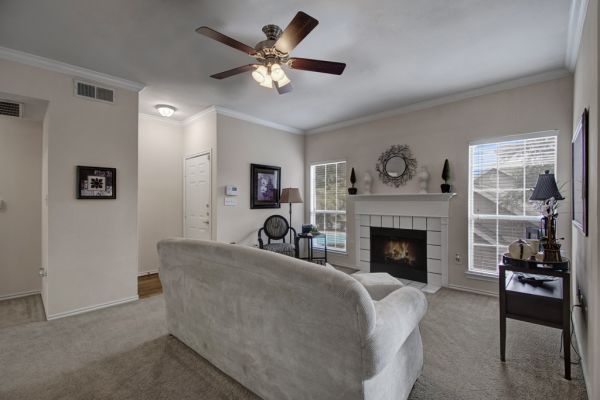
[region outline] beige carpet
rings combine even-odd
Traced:
[[[39,294],[19,298],[0,301],[0,329],[23,324],[45,320],[45,314],[41,298]]]
[[[137,302],[55,321],[25,323],[0,303],[0,315],[7,321],[15,316],[13,323],[5,323],[0,329],[0,399],[204,399],[259,399],[251,393],[215,368],[176,339],[168,335],[165,328],[163,296],[155,296]],[[499,362],[497,299],[443,289],[436,294],[428,295],[429,310],[421,326],[425,350],[425,367],[411,394],[410,399],[586,399],[580,366],[573,366],[573,381],[563,380],[562,360],[559,355],[560,331],[514,321],[508,321],[507,363]],[[10,308],[13,312],[27,308],[13,304]]]

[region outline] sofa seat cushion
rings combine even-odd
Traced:
[[[293,256],[294,256],[295,252],[295,248],[293,244],[287,243],[268,243],[270,244],[265,244],[263,245],[263,249],[274,252],[288,255]]]
[[[363,285],[373,300],[381,300],[389,294],[398,289],[404,286],[400,281],[387,273],[356,273],[350,276],[352,276]]]

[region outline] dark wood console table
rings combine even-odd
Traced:
[[[502,264],[499,267],[500,332],[500,345],[501,361],[505,362],[506,338],[506,319],[509,318],[546,326],[562,330],[563,336],[564,359],[565,379],[571,380],[570,344],[570,274],[568,269],[563,271],[549,268],[532,268]],[[547,282],[540,286],[520,282],[517,276],[522,273],[528,276],[545,277],[555,277],[555,281]]]

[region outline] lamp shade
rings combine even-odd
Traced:
[[[553,197],[556,200],[564,200],[564,197],[560,193],[555,179],[555,175],[551,174],[549,170],[546,170],[544,174],[540,174],[538,178],[537,182],[530,200],[539,201],[544,201],[549,199]]]
[[[281,193],[280,202],[283,203],[303,203],[303,201],[302,197],[298,188],[284,188]]]

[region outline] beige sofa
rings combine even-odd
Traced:
[[[410,287],[394,287],[378,301],[373,300],[363,285],[356,279],[339,271],[281,255],[244,246],[194,240],[171,239],[162,241],[157,245],[161,262],[160,277],[164,288],[168,328],[171,333],[217,367],[266,400],[318,400],[341,399],[397,400],[407,398],[422,369],[423,357],[421,338],[418,325],[427,308],[425,296],[418,290]]]

